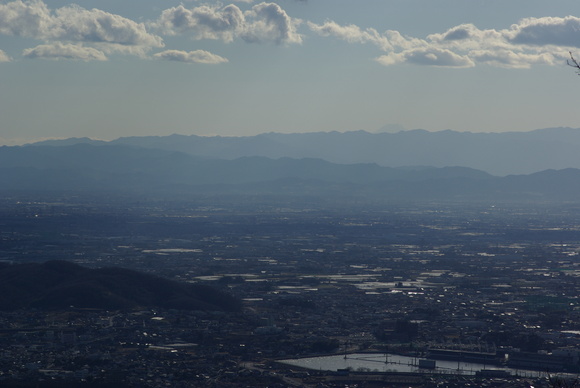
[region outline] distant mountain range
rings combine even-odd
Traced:
[[[96,308],[113,310],[157,307],[188,310],[231,311],[240,310],[241,302],[232,296],[205,285],[185,284],[123,268],[108,268],[90,269],[65,261],[49,261],[44,263],[16,264],[0,263],[0,310],[15,310],[23,308],[35,308],[49,310],[69,309],[72,305],[76,308]]]
[[[314,196],[320,198],[356,198],[368,200],[430,200],[434,199],[469,200],[515,200],[576,201],[580,196],[580,169],[546,170],[526,175],[493,176],[486,172],[467,167],[387,167],[374,163],[339,164],[316,158],[304,158],[249,156],[222,159],[171,150],[169,146],[154,148],[155,141],[184,146],[187,140],[204,139],[197,137],[170,136],[165,138],[131,138],[133,145],[76,139],[38,143],[33,146],[0,147],[0,191],[35,191],[118,192],[163,195],[183,195],[200,194],[209,195]],[[370,134],[352,133],[348,134],[326,134],[339,139],[342,135],[355,137],[375,136]],[[237,149],[242,148],[235,138],[227,138]],[[223,138],[212,138],[216,145]],[[272,135],[292,138],[297,135]],[[310,134],[316,138],[324,134]],[[246,138],[251,144],[255,138]]]
[[[370,133],[362,131],[340,133],[335,132],[302,133],[290,134],[268,133],[255,136],[241,137],[211,137],[174,135],[168,136],[124,137],[109,142],[95,141],[85,138],[46,141],[34,144],[59,146],[86,143],[96,145],[125,145],[134,147],[183,152],[197,157],[232,160],[237,158],[259,156],[276,159],[285,157],[294,159],[315,158],[338,164],[372,163],[387,167],[421,166],[442,167],[460,166],[481,170],[494,175],[529,174],[549,169],[580,168],[580,129],[566,128],[551,128],[525,132],[485,133],[458,132],[449,130],[436,132],[421,130],[412,130],[395,133]]]

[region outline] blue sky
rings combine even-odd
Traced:
[[[499,132],[520,131],[559,126],[580,127],[578,110],[580,79],[566,63],[569,51],[580,53],[580,3],[576,0],[282,0],[269,2],[251,1],[137,1],[111,0],[70,2],[62,0],[0,1],[0,144],[15,144],[43,138],[89,137],[106,140],[124,136],[183,134],[242,136],[268,132],[298,132],[363,130],[374,132],[389,124],[411,129]]]

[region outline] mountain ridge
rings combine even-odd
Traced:
[[[533,174],[499,177],[467,167],[434,167],[428,166],[384,167],[374,163],[338,164],[315,158],[294,159],[286,157],[272,159],[261,156],[248,156],[232,160],[203,158],[179,152],[122,145],[93,145],[84,143],[64,146],[0,147],[0,191],[45,191],[118,192],[161,195],[192,194],[215,195],[232,195],[317,196],[321,198],[357,198],[372,200],[422,200],[443,199],[488,200],[577,200],[580,196],[580,169],[547,170]]]
[[[142,148],[181,152],[202,158],[234,160],[246,156],[260,156],[276,159],[284,157],[295,158],[316,158],[339,164],[375,163],[385,167],[399,167],[421,165],[437,167],[462,166],[484,171],[493,175],[528,174],[549,169],[580,168],[580,158],[577,151],[580,147],[580,129],[565,127],[556,127],[523,132],[484,133],[476,132],[461,132],[449,130],[432,132],[420,129],[388,133],[371,133],[363,131],[339,132],[318,132],[285,134],[272,132],[243,137],[183,135],[123,137],[108,142],[98,141],[89,142],[86,138],[79,138],[76,142],[99,145],[124,145]],[[33,146],[70,145],[74,143],[74,139],[66,139],[61,142],[55,140],[29,144]]]

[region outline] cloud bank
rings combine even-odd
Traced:
[[[195,40],[210,39],[229,43],[237,39],[250,43],[296,44],[302,43],[302,35],[296,30],[302,21],[290,17],[278,4],[262,2],[251,6],[244,11],[234,4],[222,6],[214,5],[203,5],[187,9],[182,5],[163,10],[157,20],[146,23],[137,22],[125,17],[94,8],[86,9],[74,4],[51,10],[48,5],[41,0],[16,0],[0,4],[0,35],[37,39],[44,43],[32,48],[25,49],[22,54],[29,58],[72,59],[87,61],[92,60],[107,60],[107,54],[118,53],[137,55],[145,57],[148,52],[165,46],[162,35],[172,36],[179,35],[188,36]],[[199,63],[224,63],[226,59],[210,53],[199,51],[167,50],[154,55],[157,58]],[[10,58],[3,52],[0,61],[6,61]],[[253,3],[249,0],[240,3]]]
[[[473,24],[461,24],[441,32],[435,32],[423,37],[407,36],[396,30],[379,31],[374,28],[363,28],[354,24],[340,24],[331,20],[320,23],[293,18],[277,3],[240,0],[227,4],[184,4],[159,11],[159,16],[148,22],[137,22],[126,17],[95,8],[86,9],[74,4],[52,9],[42,0],[16,0],[0,3],[0,35],[38,40],[36,47],[27,48],[20,53],[26,58],[65,59],[88,61],[104,61],[117,52],[147,58],[153,50],[163,50],[165,46],[164,37],[184,37],[195,41],[208,40],[229,44],[237,41],[258,44],[293,45],[305,43],[308,34],[337,39],[353,44],[363,44],[377,47],[376,62],[385,66],[410,64],[414,65],[459,68],[467,68],[483,65],[507,68],[529,68],[536,65],[553,65],[562,63],[568,56],[568,52],[580,48],[580,18],[574,16],[530,18],[523,19],[503,29],[481,29]],[[179,46],[152,54],[152,58],[190,63],[217,64],[227,62],[227,58],[202,50],[185,50]],[[0,50],[0,63],[14,60],[5,52]]]

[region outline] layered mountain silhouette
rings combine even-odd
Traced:
[[[457,132],[449,130],[434,132],[419,130],[402,131],[397,133],[371,133],[360,131],[342,133],[338,132],[301,133],[289,134],[270,133],[244,137],[211,137],[174,135],[168,136],[124,137],[109,142],[95,141],[85,138],[70,139],[37,143],[37,145],[69,145],[77,143],[124,145],[142,148],[177,151],[200,157],[232,160],[243,157],[260,156],[276,159],[284,157],[299,159],[306,158],[319,158],[333,163],[344,164],[373,163],[385,167],[423,166],[441,167],[460,166],[481,170],[494,175],[529,174],[549,169],[580,168],[580,129],[566,128],[552,128],[525,132],[483,133]]]
[[[108,268],[90,269],[65,261],[49,261],[44,263],[18,264],[0,264],[0,310],[15,310],[25,308],[35,308],[49,310],[57,310],[71,308],[97,308],[110,310],[155,307],[188,310],[214,310],[238,311],[241,305],[238,299],[208,286],[180,283],[159,277],[121,268]]]
[[[340,197],[351,196],[373,199],[528,199],[569,200],[576,199],[580,193],[580,169],[548,170],[534,174],[497,177],[478,170],[462,167],[403,167],[397,168],[383,167],[376,164],[337,164],[318,159],[307,158],[303,159],[252,157],[243,157],[235,160],[209,159],[193,156],[180,152],[115,145],[74,144],[66,146],[0,147],[0,190],[65,191],[116,191],[163,194],[179,193],[202,193],[268,195],[314,195],[322,197]]]

